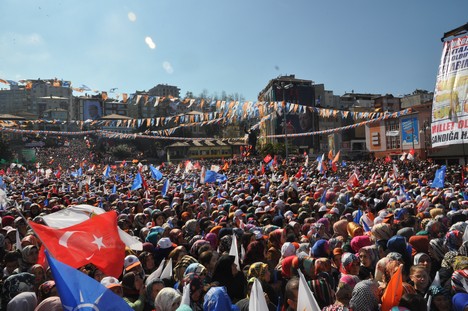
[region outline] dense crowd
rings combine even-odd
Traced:
[[[143,251],[127,250],[122,274],[118,279],[107,275],[91,264],[79,269],[120,296],[135,310],[248,310],[251,287],[256,279],[260,281],[269,310],[297,310],[299,284],[298,271],[302,272],[321,310],[378,310],[394,273],[401,273],[403,280],[402,297],[392,310],[468,310],[468,242],[466,238],[468,195],[462,166],[447,166],[444,188],[430,188],[439,165],[426,161],[362,161],[342,163],[337,169],[317,170],[317,162],[297,156],[268,167],[261,158],[190,162],[182,166],[168,165],[158,167],[164,177],[158,181],[152,178],[149,168],[136,163],[113,166],[109,177],[103,175],[104,167],[88,161],[80,164],[83,169],[83,176],[72,175],[77,169],[61,163],[62,173],[46,176],[39,170],[5,167],[2,176],[9,203],[1,215],[0,248],[2,283],[1,305],[3,310],[63,310],[49,269],[37,263],[40,243],[16,209],[21,208],[27,220],[42,223],[43,216],[77,204],[86,204],[118,212],[118,227],[143,242]],[[202,167],[210,169],[224,168],[218,172],[228,179],[214,183],[199,183]],[[153,277],[161,262],[170,260],[174,266],[168,277]],[[145,178],[145,186],[135,190],[130,189],[138,169]],[[234,237],[238,246],[239,262],[230,253]],[[189,301],[182,301],[182,292],[188,283],[190,290]],[[58,150],[46,152],[45,159],[59,159]],[[164,196],[162,190],[165,180],[170,180],[170,187]],[[54,162],[44,160],[43,169]]]

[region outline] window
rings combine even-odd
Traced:
[[[392,149],[399,149],[401,144],[400,139],[400,135],[396,135],[398,136],[386,136],[386,148],[387,150]],[[386,132],[397,131],[399,134],[400,130],[400,124],[399,119],[395,119],[397,120],[387,120],[386,123]]]

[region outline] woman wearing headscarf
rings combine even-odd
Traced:
[[[343,219],[334,223],[333,226],[334,236],[342,236],[346,241],[348,238],[348,234],[347,227],[348,221],[344,219]]]
[[[348,222],[347,225],[347,230],[348,234],[351,239],[358,236],[364,235],[364,230],[360,225],[353,222]]]
[[[228,255],[222,255],[219,259],[215,268],[213,279],[214,282],[218,282],[220,286],[224,286],[227,288],[227,292],[232,301],[236,302],[246,297],[247,282],[244,274],[239,271],[235,263],[234,262],[236,257]]]
[[[364,247],[367,246],[369,246],[373,244],[369,236],[363,235],[359,236],[357,236],[351,239],[350,245],[352,249],[355,253],[359,253],[359,250]]]
[[[244,266],[249,265],[253,263],[261,261],[265,261],[265,244],[259,241],[253,241],[248,245],[243,262]]]
[[[174,311],[180,306],[182,297],[179,292],[172,288],[166,287],[159,291],[159,292],[154,302],[155,309],[158,311]]]
[[[337,289],[335,296],[336,296],[336,300],[333,304],[328,306],[323,309],[323,311],[349,311],[349,303],[352,296],[352,292],[356,284],[360,281],[357,276],[347,275],[343,275],[338,284]]]
[[[35,275],[35,288],[38,288],[46,279],[46,272],[43,266],[39,264],[34,264],[29,270],[28,272],[34,275]]]
[[[271,274],[269,268],[267,264],[262,262],[256,262],[251,265],[247,274],[247,278],[250,280],[252,278],[257,278],[261,283],[263,291],[267,294],[269,299],[274,305],[278,305],[278,293],[276,293],[271,285],[269,284],[271,280]]]
[[[345,253],[342,255],[341,264],[341,273],[344,274],[358,275],[359,274],[360,262],[359,258],[354,254],[352,253]]]
[[[281,257],[281,248],[282,244],[281,241],[282,229],[277,229],[269,233],[269,236],[267,244],[267,248],[266,259],[270,269],[274,269],[278,264]]]
[[[193,263],[197,263],[196,259],[189,255],[184,255],[180,261],[174,266],[173,271],[173,277],[176,281],[175,288],[178,288],[179,282],[180,284],[183,280],[184,275],[185,271],[189,265]]]
[[[2,291],[2,297],[1,302],[2,306],[1,310],[6,310],[7,304],[17,295],[22,292],[34,292],[34,285],[35,277],[32,273],[22,272],[20,273],[11,275],[4,281]]]
[[[430,276],[431,276],[432,268],[431,259],[429,255],[425,253],[417,253],[414,257],[413,261],[413,265],[422,265],[426,267],[426,270],[429,275]]]
[[[52,280],[48,280],[41,284],[38,289],[38,303],[39,303],[48,298],[52,296],[56,296],[58,295],[55,283],[56,282]]]
[[[379,311],[379,304],[378,285],[376,281],[370,280],[365,280],[356,284],[353,290],[351,299],[350,300],[350,310],[355,311]]]
[[[154,310],[154,302],[157,295],[164,287],[164,283],[161,279],[157,278],[149,281],[148,283],[148,280],[145,287],[146,295],[145,294],[146,298],[145,304],[144,311],[150,311]]]
[[[330,253],[328,240],[321,239],[317,241],[316,241],[312,247],[311,251],[314,258],[328,258]]]
[[[22,292],[14,297],[8,304],[6,310],[7,311],[34,311],[37,305],[37,298],[35,293],[33,292]]]
[[[436,311],[448,311],[452,310],[451,296],[449,291],[443,287],[439,286],[430,286],[428,290],[428,295],[432,296],[431,305],[431,310]]]
[[[206,311],[237,311],[240,309],[236,305],[232,304],[232,302],[227,292],[226,293],[226,288],[222,287],[212,287],[207,293],[204,299],[203,310]]]
[[[363,247],[358,251],[358,255],[360,260],[360,267],[359,276],[362,280],[370,278],[373,279],[374,277],[376,265],[378,260],[379,260],[378,255],[378,249],[373,245],[371,246],[367,246]]]
[[[25,247],[24,247],[22,251],[21,252],[21,258],[19,270],[21,272],[28,272],[33,265],[37,263],[38,259],[39,250],[37,246],[33,245],[29,245]]]
[[[123,298],[133,310],[138,311],[143,311],[146,299],[143,280],[138,273],[133,272],[129,272],[124,275],[122,280],[123,294]]]
[[[57,296],[52,296],[48,298],[47,298],[38,304],[34,311],[63,311],[62,304],[60,298]]]

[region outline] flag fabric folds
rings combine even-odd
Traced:
[[[52,256],[76,269],[92,262],[98,268],[106,274],[118,278],[122,272],[125,255],[125,245],[120,238],[117,228],[117,214],[114,210],[93,217],[90,219],[76,225],[61,229],[56,229],[35,223],[30,221],[29,224],[35,233],[36,233]]]
[[[141,188],[143,183],[143,181],[140,172],[138,172],[135,177],[135,178],[131,187],[131,190],[135,190]]]
[[[446,167],[444,164],[441,168],[436,171],[434,179],[431,185],[431,188],[444,188],[445,177],[446,171]]]
[[[389,311],[393,306],[398,306],[403,293],[402,269],[402,265],[401,264],[397,271],[392,276],[382,297],[382,302],[381,311]]]
[[[268,306],[266,301],[264,292],[260,282],[256,277],[254,281],[250,294],[249,299],[249,310],[252,311],[265,311],[269,310]]]
[[[67,265],[55,259],[46,252],[47,259],[51,269],[62,305],[65,310],[114,310],[131,311],[132,309],[127,302],[107,288],[92,278],[82,272]]]
[[[162,179],[163,177],[162,173],[156,168],[154,166],[150,165],[151,176],[158,181]]]
[[[165,197],[169,189],[170,183],[169,179],[166,179],[166,180],[163,185],[161,192],[161,194],[164,198]]]
[[[227,178],[224,174],[220,174],[215,172],[211,170],[206,170],[205,175],[205,183],[213,183],[218,181],[221,182],[227,180]]]
[[[104,209],[90,205],[84,204],[69,207],[47,215],[43,216],[43,219],[48,226],[53,228],[57,228],[59,229],[69,227],[78,224],[87,220],[91,217],[95,215],[99,215],[105,213]],[[117,227],[121,240],[130,248],[134,250],[141,251],[143,248],[142,243],[118,227]]]
[[[320,311],[321,309],[318,304],[311,290],[308,285],[302,272],[300,270],[298,271],[299,275],[299,286],[298,293],[297,310],[306,311]]]

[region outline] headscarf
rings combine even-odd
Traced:
[[[442,295],[450,299],[451,296],[449,291],[445,288],[439,285],[431,285],[428,290],[428,294],[432,296],[433,297],[435,297],[439,295]]]
[[[453,292],[457,293],[458,292],[462,292],[467,293],[468,291],[465,284],[468,284],[468,269],[464,269],[466,270],[458,270],[453,273],[451,277],[451,283]]]
[[[352,293],[352,297],[350,301],[350,307],[355,310],[364,311],[375,311],[379,310],[378,283],[372,280],[365,280],[356,284],[354,288]]]
[[[179,278],[177,271],[180,269],[184,271],[184,273],[186,269],[190,264],[199,262],[195,259],[195,258],[189,255],[184,255],[175,266],[173,269],[174,273],[174,279],[177,281],[182,281]]]
[[[458,253],[455,251],[448,251],[444,256],[441,265],[443,268],[452,269],[453,264],[455,261],[456,256],[457,258]]]
[[[315,242],[312,248],[312,253],[313,257],[317,258],[324,257],[326,258],[329,257],[329,248],[328,241],[323,239],[322,239]]]
[[[269,233],[269,238],[268,240],[270,244],[278,249],[282,248],[281,247],[281,241],[282,229],[277,229]]]
[[[388,241],[393,235],[392,229],[390,225],[385,223],[381,223],[374,225],[371,230],[371,232],[374,237],[376,241],[382,240],[386,240]]]
[[[63,311],[63,309],[61,301],[59,297],[57,296],[54,296],[47,298],[40,303],[36,308],[34,311]]]
[[[462,239],[463,233],[457,230],[453,230],[448,232],[445,237],[445,244],[447,247],[449,251],[458,251],[458,250],[462,244],[463,240]]]
[[[213,281],[217,281],[221,284],[219,285],[225,286],[232,281],[233,278],[232,269],[231,267],[235,260],[235,257],[230,255],[222,255],[218,260],[217,264],[216,264],[212,279]]]
[[[205,267],[202,264],[198,263],[191,263],[186,269],[184,273],[184,279],[188,278],[192,278],[194,276],[200,277],[201,276],[206,275],[207,271]]]
[[[464,311],[468,305],[468,294],[466,293],[458,293],[454,295],[452,299],[452,309],[455,311]]]
[[[207,293],[204,298],[203,311],[237,311],[240,309],[235,305],[233,305],[230,298],[227,293],[226,288],[222,287],[212,287]]]
[[[366,236],[357,236],[353,238],[352,239],[350,243],[351,247],[355,253],[358,253],[361,248],[372,245],[372,243],[369,236],[365,235]]]
[[[190,255],[192,255],[194,257],[198,258],[199,254],[199,250],[202,246],[206,245],[210,245],[211,246],[210,242],[205,240],[199,240],[194,243],[193,244],[190,250]]]
[[[247,276],[248,278],[249,279],[253,277],[254,277],[260,280],[264,280],[265,275],[268,269],[268,264],[261,262],[257,262],[251,265],[250,266]]]
[[[285,258],[284,259],[281,264],[281,271],[283,276],[287,278],[291,278],[292,276],[293,261],[296,260],[297,260],[297,256],[293,255]]]
[[[461,270],[468,269],[468,257],[464,256],[456,256],[452,266],[453,270]]]
[[[283,258],[285,258],[294,255],[296,252],[295,246],[290,242],[285,242],[281,248],[281,254]]]
[[[430,256],[428,254],[424,253],[417,253],[414,257],[413,264],[416,265],[420,264],[421,262],[422,257],[427,256],[430,260]]]
[[[460,247],[458,250],[458,253],[463,256],[468,256],[468,241],[465,241]]]
[[[359,252],[365,252],[368,256],[370,259],[372,263],[371,265],[373,269],[376,265],[378,260],[379,260],[379,256],[378,249],[374,246],[376,245],[369,245],[371,246],[366,246],[361,248]]]
[[[164,281],[158,278],[153,278],[155,279],[151,279],[146,285],[145,283],[146,289],[145,287],[146,293],[146,302],[149,306],[154,307],[154,299],[150,298],[152,297],[153,285],[156,284],[162,284],[164,287]]]
[[[7,306],[7,311],[14,311],[18,310],[25,311],[34,311],[37,305],[37,298],[35,293],[33,292],[22,292],[14,297],[10,301]]]
[[[343,219],[334,223],[333,228],[335,235],[344,236],[342,237],[346,238],[348,237],[348,233],[347,228],[348,221],[344,219]]]
[[[212,249],[216,250],[218,246],[218,239],[216,234],[212,233],[207,233],[204,239],[204,240],[208,241],[210,244],[212,248]]]
[[[21,252],[22,256],[22,261],[27,264],[32,265],[36,263],[37,262],[29,262],[29,260],[28,258],[33,250],[37,250],[38,252],[38,247],[34,245],[26,245]]]
[[[409,238],[409,243],[412,247],[412,254],[413,256],[417,254],[418,253],[424,253],[428,254],[429,252],[429,240],[428,236],[420,235],[416,236],[413,236]]]
[[[2,303],[8,302],[17,295],[22,292],[29,292],[34,291],[34,285],[35,277],[33,274],[25,272],[15,274],[8,277],[4,282],[2,293]]]
[[[191,219],[187,221],[185,225],[185,228],[187,236],[194,236],[197,226],[197,221],[195,219]]]
[[[350,272],[351,267],[354,262],[359,262],[359,258],[354,254],[348,252],[343,254],[341,260],[343,271],[345,274],[349,274]]]
[[[429,253],[432,258],[433,259],[438,262],[442,261],[447,251],[447,249],[444,245],[444,241],[440,238],[435,238],[437,239],[431,239],[429,242]]]
[[[38,291],[39,297],[38,297],[40,302],[41,301],[45,299],[50,297],[51,292],[54,287],[56,286],[55,281],[51,280],[49,280],[44,282],[39,286]]]
[[[342,283],[347,285],[350,286],[351,289],[354,289],[355,285],[360,281],[359,277],[355,275],[346,274],[342,274],[339,281],[339,284]],[[339,286],[341,285],[337,285]]]
[[[347,231],[349,236],[353,237],[357,236],[357,232],[359,231],[363,232],[363,228],[359,225],[353,222],[348,222],[347,225]]]
[[[383,282],[386,268],[386,265],[392,260],[388,257],[383,257],[385,258],[382,258],[377,262],[375,270],[375,280],[379,282]]]
[[[155,299],[154,304],[156,310],[161,311],[171,311],[174,309],[174,305],[180,305],[182,297],[178,291],[174,289],[169,287],[164,287],[158,294]]]

